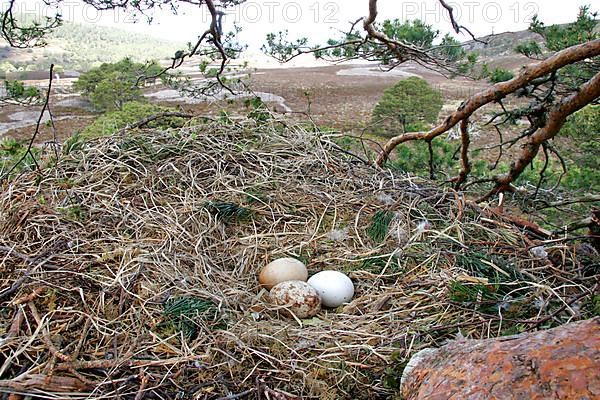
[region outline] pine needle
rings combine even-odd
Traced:
[[[395,215],[393,212],[380,210],[376,212],[371,221],[370,225],[367,229],[367,233],[372,240],[378,243],[382,242],[385,238],[389,230],[389,226]]]
[[[215,215],[218,218],[225,222],[235,222],[243,220],[247,218],[251,215],[251,211],[249,209],[242,207],[235,203],[231,202],[214,201],[210,201],[206,203],[205,208]]]

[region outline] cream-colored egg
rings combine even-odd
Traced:
[[[301,319],[313,317],[318,313],[321,308],[321,300],[316,290],[305,282],[304,281],[288,281],[280,283],[273,287],[270,292],[270,297],[273,304],[285,307],[285,310],[292,313],[297,317]]]
[[[307,283],[314,288],[315,288],[321,298],[322,304],[323,306],[333,308],[350,301],[354,295],[354,286],[350,278],[341,272],[335,271],[322,271],[312,276]]]
[[[269,289],[282,282],[295,280],[307,282],[306,281],[308,277],[308,272],[306,266],[299,260],[292,258],[281,258],[271,262],[262,269],[259,275],[259,283],[265,288]]]

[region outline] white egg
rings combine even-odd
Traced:
[[[307,267],[299,260],[292,258],[280,258],[271,262],[262,269],[259,275],[259,281],[262,286],[269,289],[282,282],[297,280],[306,282],[308,275]]]
[[[354,286],[350,278],[341,272],[328,270],[320,272],[312,276],[307,283],[315,288],[321,299],[323,306],[332,308],[340,306],[341,304],[349,302],[352,298],[354,294]]]

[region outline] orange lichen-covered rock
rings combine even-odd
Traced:
[[[573,323],[545,331],[487,340],[461,340],[452,342],[438,349],[428,349],[414,356],[404,372],[401,385],[402,398],[406,400],[419,399],[472,399],[600,399],[600,317],[586,321]]]

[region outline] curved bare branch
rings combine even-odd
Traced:
[[[443,134],[465,119],[469,119],[477,110],[486,105],[497,101],[525,87],[534,80],[549,74],[571,64],[600,55],[600,38],[586,43],[565,49],[538,63],[527,66],[519,75],[509,81],[498,83],[466,100],[456,111],[445,119],[443,123],[427,132],[418,132],[402,134],[391,139],[387,142],[377,160],[377,165],[382,166],[388,158],[391,152],[399,145],[406,142],[416,140],[431,140]]]
[[[543,143],[554,137],[560,130],[569,116],[593,101],[600,96],[600,73],[597,73],[592,79],[582,86],[578,92],[566,97],[551,108],[545,125],[530,136],[517,160],[511,167],[510,171],[505,174],[495,176],[496,187],[486,195],[483,200],[501,191],[506,190],[511,183],[517,178],[534,159]]]

